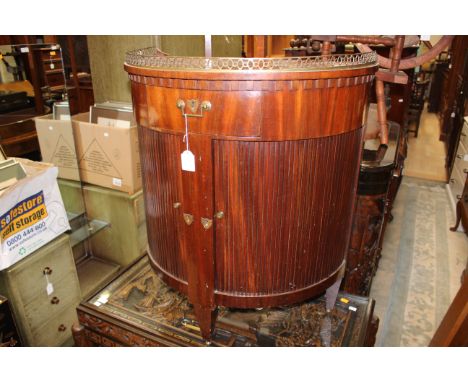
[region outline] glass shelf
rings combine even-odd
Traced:
[[[90,238],[103,229],[109,226],[109,223],[101,220],[94,219],[88,222],[90,223],[80,226],[79,228],[72,230],[72,233],[70,235],[70,240],[72,248],[84,241]]]

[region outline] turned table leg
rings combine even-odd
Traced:
[[[456,222],[455,226],[450,228],[451,231],[455,231],[457,230],[461,220],[461,203],[459,202],[457,202],[456,207]]]

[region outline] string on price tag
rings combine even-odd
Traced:
[[[185,134],[183,138],[183,140],[186,144],[186,150],[182,152],[181,157],[182,170],[186,171],[195,172],[195,158],[194,154],[190,151],[189,143],[188,124],[188,118],[186,114],[184,112],[185,130]]]

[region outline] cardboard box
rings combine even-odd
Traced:
[[[95,117],[98,123],[90,123],[90,113],[82,113],[72,117],[75,140],[78,156],[78,163],[81,179],[84,182],[133,194],[142,188],[141,167],[140,162],[137,129],[132,113],[124,112],[116,112],[108,113],[101,110],[102,114]],[[100,112],[96,109],[94,113]]]
[[[48,163],[52,163],[59,168],[58,178],[80,181],[80,177],[73,133],[72,124],[70,120],[62,119],[53,119],[52,114],[47,115],[35,118],[36,129],[43,161]]]
[[[69,229],[70,227],[57,183],[58,168],[51,164],[15,158],[19,162],[26,173],[26,177],[17,180],[13,185],[0,191],[0,270],[7,268],[35,251]]]

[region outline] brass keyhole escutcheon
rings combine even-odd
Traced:
[[[201,218],[201,222],[204,229],[207,230],[210,228],[211,228],[212,224],[212,219],[205,218]]]
[[[194,219],[193,215],[186,213],[184,213],[183,216],[185,223],[190,226],[193,223]]]
[[[223,211],[220,211],[216,212],[214,216],[218,219],[222,219],[224,217],[224,213]]]

